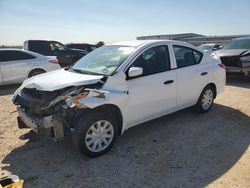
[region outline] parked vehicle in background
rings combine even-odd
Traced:
[[[208,112],[212,106],[214,98],[225,88],[225,70],[220,61],[216,60],[204,52],[192,45],[187,43],[176,41],[161,41],[157,40],[151,41],[142,40],[140,41],[122,42],[103,46],[88,54],[80,60],[73,66],[67,69],[63,69],[26,80],[23,84],[14,94],[13,101],[17,108],[20,117],[25,124],[40,134],[46,132],[56,140],[61,140],[66,135],[72,135],[74,145],[84,154],[91,157],[95,157],[103,154],[109,150],[113,145],[118,135],[120,135],[129,128],[144,122],[187,107],[194,106],[198,112]]]
[[[249,75],[250,71],[250,37],[245,37],[247,38],[239,38],[231,40],[223,49],[215,52],[210,55],[216,59],[220,59],[222,63],[226,66],[226,70],[227,72],[236,73],[241,73],[245,75]]]
[[[210,54],[215,51],[221,49],[222,49],[222,45],[218,44],[215,44],[210,43],[206,44],[201,44],[199,47],[200,49],[209,54]]]
[[[66,67],[71,65],[84,56],[88,53],[88,52],[84,50],[74,49],[69,48],[65,46],[59,42],[55,41],[39,40],[28,40],[24,42],[24,49],[27,50],[31,51],[47,56],[56,56],[58,60],[61,67]]]
[[[105,45],[106,44],[102,41],[100,41],[96,43],[97,48],[98,48]]]
[[[0,49],[0,85],[14,84],[21,83],[26,79],[36,75],[54,70],[60,69],[61,68],[56,59],[51,57],[47,57],[36,53],[20,49]]]
[[[84,51],[90,52],[96,49],[97,47],[96,45],[84,43],[72,43],[65,45],[69,48],[76,49],[86,50]]]

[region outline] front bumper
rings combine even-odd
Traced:
[[[235,73],[242,73],[247,76],[250,72],[250,67],[230,67],[226,66],[226,72]]]
[[[64,137],[64,130],[63,123],[57,118],[51,115],[52,116],[47,116],[41,119],[34,117],[29,116],[21,107],[17,107],[17,111],[21,119],[26,126],[31,129],[38,134],[41,134],[45,132],[49,132],[49,135],[53,140],[58,141],[62,140]],[[48,135],[47,133],[46,135]]]

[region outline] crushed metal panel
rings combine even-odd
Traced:
[[[87,97],[92,97],[105,98],[106,96],[106,94],[110,93],[107,91],[94,89],[90,89],[86,88],[85,90],[90,92],[88,93]]]
[[[116,91],[127,92],[128,88],[126,80],[126,76],[125,73],[121,72],[119,73],[118,73],[112,76],[108,77],[108,78],[102,89],[106,91],[112,92],[110,91]]]
[[[122,132],[127,129],[128,108],[128,104],[124,102],[128,96],[128,88],[126,80],[126,76],[124,72],[119,72],[112,76],[108,77],[107,81],[105,83],[99,92],[104,92],[105,98],[99,98],[95,96],[90,97],[89,94],[87,97],[83,98],[78,101],[78,107],[81,108],[90,108],[92,109],[99,106],[106,104],[114,104],[120,108],[123,118],[123,123]]]

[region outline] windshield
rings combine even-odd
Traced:
[[[98,48],[94,45],[90,45],[91,50],[94,50]]]
[[[58,42],[51,41],[51,46],[52,50],[65,50],[66,49],[64,45],[63,45]]]
[[[73,70],[78,71],[96,74],[109,75],[111,75],[118,67],[118,66],[122,64],[130,54],[134,51],[134,47],[124,46],[112,45],[108,45],[99,48],[88,54],[82,58],[73,66]]]
[[[250,49],[250,38],[248,39],[236,39],[229,42],[223,49]]]

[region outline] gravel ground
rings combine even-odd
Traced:
[[[0,87],[0,162],[0,177],[13,173],[25,180],[25,187],[146,187],[236,187],[244,188],[250,186],[250,89],[250,78],[232,76],[228,80],[227,86],[224,92],[218,96],[213,107],[209,113],[203,114],[198,114],[188,109],[151,121],[130,129],[120,137],[112,150],[104,156],[93,159],[86,158],[73,149],[69,139],[61,143],[45,143],[41,141],[27,129],[21,130],[17,128],[15,107],[11,102],[10,97],[17,86]]]

